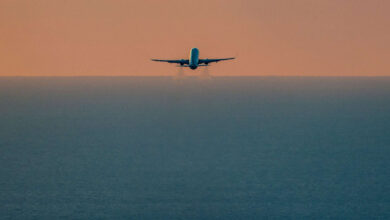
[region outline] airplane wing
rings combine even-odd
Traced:
[[[214,59],[199,59],[199,64],[204,64],[202,63],[207,64],[214,62],[217,62],[226,60],[230,60],[235,59],[233,56],[232,58],[228,58]]]
[[[185,64],[189,64],[189,60],[188,59],[172,60],[165,60],[155,59],[151,59],[152,61],[163,62],[171,63],[175,63],[183,65]]]

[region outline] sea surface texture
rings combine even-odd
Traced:
[[[390,219],[390,78],[360,77],[217,77],[209,80],[194,78],[174,79],[167,77],[2,77],[0,81],[0,219],[259,219],[263,218],[280,219],[290,218],[335,219]]]

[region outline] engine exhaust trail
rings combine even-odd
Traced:
[[[212,77],[210,73],[209,68],[208,66],[205,66],[202,72],[199,76],[199,79],[203,81],[207,81],[212,80]]]
[[[185,77],[184,71],[184,67],[180,67],[182,66],[178,67],[178,70],[176,74],[174,76],[173,74],[173,79],[179,81],[184,79]]]

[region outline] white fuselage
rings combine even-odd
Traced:
[[[196,69],[198,67],[199,63],[199,50],[196,48],[192,48],[190,52],[189,61],[189,67],[192,69]]]

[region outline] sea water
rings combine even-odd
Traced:
[[[166,77],[2,77],[0,81],[0,219],[250,219],[273,218],[354,219],[390,218],[390,77],[218,77],[206,80],[195,78],[174,79]]]

